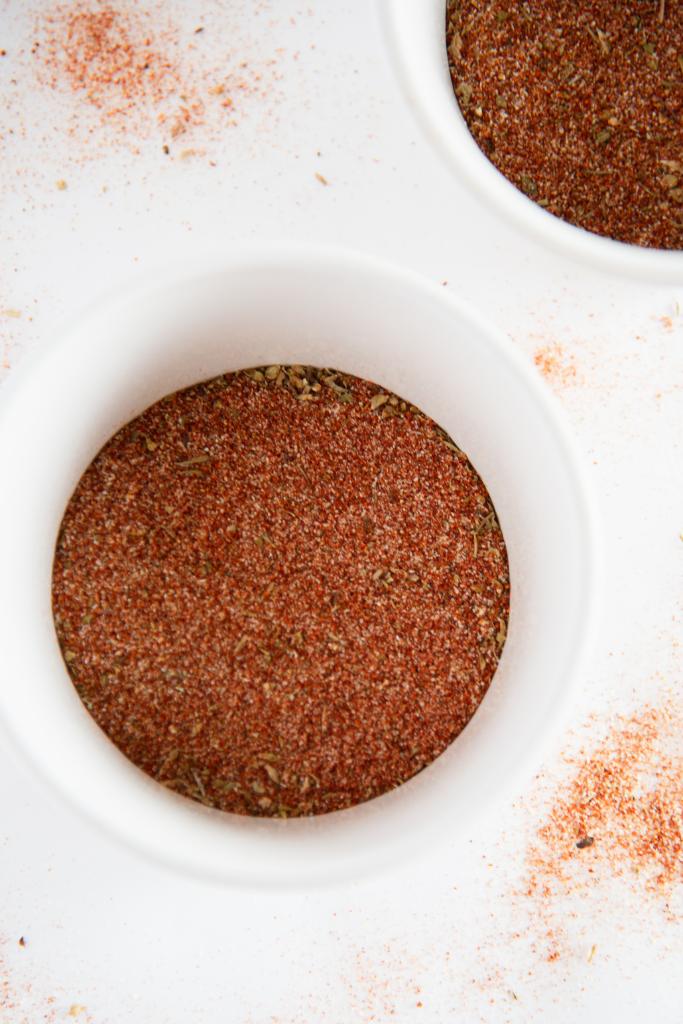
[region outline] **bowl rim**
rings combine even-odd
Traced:
[[[497,327],[468,302],[412,270],[360,252],[335,246],[275,241],[246,243],[189,261],[177,261],[131,277],[128,283],[109,290],[71,317],[50,345],[34,351],[11,377],[0,410],[0,456],[2,452],[4,419],[30,383],[33,367],[46,360],[62,358],[79,331],[91,318],[105,318],[122,301],[155,292],[169,291],[179,281],[273,265],[303,270],[323,264],[330,270],[350,269],[368,276],[381,276],[448,308],[455,318],[477,327],[516,374],[550,426],[565,460],[584,543],[583,602],[576,629],[577,640],[571,657],[561,670],[562,683],[543,733],[537,734],[491,799],[484,800],[467,821],[470,830],[484,813],[490,814],[504,800],[517,793],[524,781],[532,776],[563,727],[578,681],[585,669],[597,632],[603,580],[603,565],[600,520],[587,472],[562,409],[524,356]],[[162,853],[160,844],[154,849],[101,814],[96,814],[90,804],[48,771],[47,764],[25,738],[17,735],[6,711],[7,697],[0,687],[0,736],[52,796],[58,795],[84,821],[159,866],[206,881],[237,884],[246,889],[330,887],[348,881],[357,881],[380,870],[429,853],[414,846],[391,850],[384,858],[367,857],[325,875],[287,879],[237,878],[234,872],[219,872],[180,863],[171,852]],[[0,639],[11,624],[0,619]],[[10,588],[0,576],[0,591]],[[442,839],[449,834],[444,827]]]
[[[405,98],[422,132],[442,159],[482,204],[491,206],[510,223],[536,242],[595,270],[649,281],[656,284],[681,284],[683,280],[683,250],[666,250],[642,247],[590,232],[549,213],[517,189],[485,156],[469,131],[452,87],[445,45],[446,0],[386,0],[378,9],[391,64]]]

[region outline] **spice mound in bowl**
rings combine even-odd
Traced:
[[[549,212],[588,231],[634,245],[670,250],[683,249],[683,5],[675,0],[652,0],[648,3],[597,0],[584,6],[569,0],[528,0],[524,5],[494,0],[450,0],[447,11],[447,43],[452,82],[464,119],[481,150],[516,187]]]
[[[471,719],[492,680],[505,641],[509,602],[509,574],[505,544],[490,497],[468,458],[438,426],[415,407],[367,381],[325,368],[271,366],[227,374],[164,397],[113,436],[85,471],[63,517],[54,559],[52,588],[54,621],[66,666],[79,696],[96,722],[131,761],[163,785],[211,807],[242,814],[286,817],[326,813],[366,801],[403,783],[438,757]]]

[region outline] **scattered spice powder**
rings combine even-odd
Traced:
[[[423,1007],[423,991],[421,983],[435,963],[429,961],[424,951],[393,938],[381,944],[374,943],[350,949],[341,963],[342,971],[340,978],[344,985],[348,1002],[348,1010],[344,1019],[351,1020],[356,1024],[367,1024],[410,1019],[411,1011],[417,1006]],[[310,1013],[305,1020],[323,1021],[323,1015]],[[442,978],[448,974],[447,969],[442,971]],[[339,1020],[339,1012],[333,1018]]]
[[[574,769],[565,783],[561,785],[528,853],[528,875],[525,894],[538,905],[537,922],[553,922],[553,904],[563,905],[564,897],[598,885],[607,876],[633,879],[639,890],[665,900],[683,881],[683,758],[680,751],[681,715],[670,702],[661,707],[647,707],[619,721],[593,751],[582,750],[570,763]],[[560,957],[561,922],[548,928],[549,960]]]
[[[284,51],[265,59],[261,49],[255,59],[236,59],[231,45],[228,51],[214,38],[204,45],[205,37],[194,28],[178,28],[171,19],[167,5],[129,0],[116,4],[98,0],[77,0],[67,3],[56,3],[41,10],[36,21],[32,54],[38,83],[55,93],[72,97],[73,106],[61,115],[65,129],[83,149],[83,156],[103,143],[97,136],[102,128],[109,142],[125,139],[136,151],[143,142],[161,136],[164,153],[171,154],[173,144],[181,138],[187,153],[187,136],[200,133],[204,139],[224,137],[225,129],[237,125],[236,106],[249,97],[272,101],[280,74],[275,68]],[[225,11],[217,3],[215,13],[222,27],[225,22]]]
[[[13,969],[11,959],[5,956],[3,949],[9,941],[5,936],[0,936],[0,1021],[4,1024],[32,1024],[39,1021],[43,1024],[64,1024],[64,1011],[60,1012],[56,996],[39,993],[29,980],[21,980],[20,972]],[[83,1020],[84,1024],[93,1024],[91,1016],[87,1015]],[[25,947],[27,942],[19,940],[19,945]]]
[[[108,4],[77,0],[77,2],[57,5],[42,14],[33,51],[49,75],[49,84],[55,89],[66,87],[75,93],[79,93],[111,123],[115,122],[123,128],[127,118],[144,104],[157,108],[171,97],[177,98],[177,125],[185,124],[201,113],[196,104],[185,105],[178,95],[184,91],[177,63],[166,51],[168,47],[157,41],[154,34],[134,4]]]
[[[214,807],[245,814],[286,816],[322,813],[365,801],[402,783],[434,760],[467,724],[490,684],[506,637],[510,585],[505,544],[487,491],[467,458],[434,422],[403,400],[368,382],[335,371],[297,366],[272,366],[226,375],[163,398],[118,432],[89,466],[69,503],[58,539],[53,572],[53,612],[64,659],[80,697],[96,721],[130,760],[169,788]]]
[[[450,0],[447,16],[447,48],[454,90],[468,127],[483,152],[516,187],[553,214],[597,234],[638,245],[666,249],[683,249],[683,4],[676,2],[594,0],[586,6],[569,0],[530,0],[520,5],[501,0]]]
[[[534,354],[534,364],[548,382],[559,387],[566,387],[577,383],[577,372],[575,363],[573,358],[567,354],[563,346],[556,342],[552,342],[539,347]]]

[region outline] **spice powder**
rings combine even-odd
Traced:
[[[524,4],[497,0],[450,0],[447,17],[448,56],[455,93],[470,132],[486,156],[518,189],[553,214],[594,233],[641,246],[669,249],[683,249],[683,4],[678,0],[594,0],[589,4],[578,4],[572,0],[525,0]]]
[[[252,815],[310,815],[344,808],[391,790],[433,761],[468,723],[491,682],[506,637],[510,582],[505,545],[489,495],[470,462],[435,423],[414,407],[368,382],[330,370],[275,366],[221,376],[165,397],[115,434],[87,469],[66,510],[56,549],[52,581],[54,619],[66,666],[85,707],[128,759],[166,786],[212,807]]]

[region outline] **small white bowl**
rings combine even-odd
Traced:
[[[649,249],[604,238],[572,225],[545,211],[511,184],[482,153],[469,131],[454,93],[448,65],[445,34],[446,0],[387,0],[380,6],[389,48],[404,92],[423,130],[456,174],[487,206],[491,206],[530,235],[561,253],[594,268],[631,276],[659,284],[683,282],[683,252]]]
[[[443,836],[468,834],[475,813],[488,810],[538,764],[545,741],[552,735],[584,659],[596,601],[596,533],[594,517],[581,467],[551,398],[513,346],[458,299],[414,275],[358,255],[317,248],[275,245],[241,249],[188,272],[165,271],[92,308],[9,383],[0,420],[0,656],[2,664],[0,720],[8,736],[51,786],[101,828],[156,860],[200,877],[247,885],[302,885],[351,878],[430,846]],[[508,547],[512,584],[510,630],[501,662],[487,696],[468,727],[432,766],[398,789],[362,806],[312,819],[257,820],[211,810],[164,790],[126,760],[89,717],[70,682],[56,641],[51,612],[51,570],[56,537],[64,509],[79,478],[107,438],[165,393],[239,367],[288,362],[334,366],[380,383],[419,406],[447,430],[473,459],[495,502]]]

